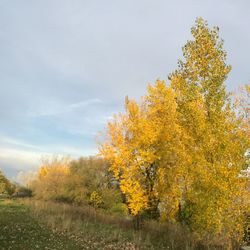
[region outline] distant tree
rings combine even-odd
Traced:
[[[28,197],[32,197],[32,190],[29,188],[18,185],[15,188],[15,190],[12,196],[14,197],[21,198]]]
[[[68,177],[65,183],[65,190],[68,195],[74,202],[86,204],[90,204],[95,206],[98,202],[98,207],[102,207],[108,209],[110,209],[114,204],[122,202],[120,192],[116,185],[113,178],[111,174],[108,170],[108,165],[106,161],[99,157],[82,157],[81,159],[75,160],[70,163],[70,172]]]
[[[70,159],[67,157],[51,157],[53,158],[48,158],[44,159],[42,165],[39,169],[38,174],[38,178],[31,183],[30,186],[33,191],[35,196],[42,199],[49,200],[64,200],[65,196],[65,191],[64,184],[66,179],[69,174],[69,167]]]
[[[14,186],[4,175],[0,169],[0,194],[2,194],[11,195],[14,191]]]
[[[97,157],[83,157],[77,160],[71,160],[66,157],[52,157],[44,160],[42,165],[39,169],[37,176],[37,178],[28,185],[32,190],[35,197],[41,199],[48,200],[61,201],[80,204],[78,205],[91,205],[97,208],[102,208],[111,211],[113,208],[122,203],[122,198],[120,190],[117,187],[117,185],[108,169],[108,163],[101,158]]]

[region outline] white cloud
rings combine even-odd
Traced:
[[[22,171],[18,172],[18,174],[13,179],[13,181],[18,183],[24,186],[28,186],[31,182],[35,180],[37,177],[38,176],[37,171],[27,170],[29,171]]]
[[[75,110],[80,108],[84,108],[92,105],[101,104],[103,103],[100,99],[96,98],[92,98],[94,99],[89,99],[82,101],[66,105],[55,101],[49,101],[47,100],[43,102],[42,101],[38,107],[33,107],[28,113],[28,116],[35,118],[35,117],[50,116],[55,116],[67,113],[69,113]]]
[[[96,98],[95,99],[91,99],[75,103],[68,105],[67,109],[68,108],[70,110],[74,109],[79,108],[85,107],[93,104],[101,104],[103,103],[100,99]]]
[[[12,138],[2,135],[0,135],[0,143],[1,141],[0,145],[2,144],[6,144],[10,145],[23,147],[27,148],[38,149],[38,147],[34,145],[18,140],[14,138]]]
[[[6,148],[0,148],[0,159],[1,161],[7,163],[11,163],[8,165],[15,166],[16,169],[19,166],[35,167],[38,165],[42,155],[47,156],[51,155],[50,153],[46,152],[29,151],[20,149]]]
[[[21,140],[17,140],[13,138],[0,135],[0,166],[5,169],[6,173],[13,171],[18,171],[30,169],[37,169],[41,163],[43,157],[51,157],[55,155],[60,156],[69,156],[73,158],[78,158],[82,156],[94,155],[97,154],[97,148],[88,147],[79,147],[70,146],[66,144],[54,144],[40,145],[40,146],[27,143]]]

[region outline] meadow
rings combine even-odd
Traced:
[[[218,242],[218,244],[208,245],[204,242],[198,240],[186,230],[180,227],[164,223],[160,224],[154,221],[144,221],[142,230],[134,230],[134,222],[131,217],[122,217],[105,214],[104,212],[94,209],[90,206],[86,207],[75,206],[63,203],[49,202],[26,198],[17,200],[3,199],[0,202],[0,219],[1,223],[0,232],[0,249],[21,249],[23,250],[34,249],[122,249],[126,250],[141,249],[166,249],[187,250],[191,249],[204,250],[213,250],[225,249],[222,242]]]
[[[32,217],[29,212],[29,209],[25,206],[19,203],[15,202],[11,200],[0,200],[0,220],[1,224],[0,231],[0,249],[6,250],[9,249],[75,249],[80,249],[76,242],[63,234],[58,233],[49,228],[45,225]]]
[[[0,232],[0,249],[20,249],[24,250],[37,249],[127,249],[187,249],[224,249],[219,246],[212,246],[208,247],[202,246],[201,242],[196,241],[186,232],[183,229],[165,224],[160,225],[153,222],[145,222],[143,229],[138,231],[133,229],[133,221],[129,218],[121,218],[114,216],[107,215],[90,207],[81,207],[52,202],[39,201],[32,199],[6,200],[0,200],[0,219],[1,223]]]

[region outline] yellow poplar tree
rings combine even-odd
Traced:
[[[186,162],[186,166],[187,180],[184,186],[182,213],[185,219],[191,226],[195,230],[201,235],[206,235],[211,238],[215,235],[225,235],[231,237],[238,238],[242,236],[242,222],[245,209],[246,179],[240,177],[241,172],[245,166],[245,161],[244,154],[249,146],[249,141],[240,121],[231,106],[230,101],[225,89],[225,81],[230,70],[232,68],[226,64],[226,53],[223,49],[223,41],[219,39],[218,28],[209,29],[207,22],[200,18],[198,18],[195,25],[191,30],[194,40],[188,42],[183,48],[184,61],[179,61],[179,68],[170,76],[171,84],[177,95],[177,100],[179,117],[179,121],[187,135],[187,140],[183,142],[191,160]]]
[[[125,103],[126,113],[114,117],[113,121],[109,122],[107,132],[107,138],[105,143],[100,146],[100,153],[112,164],[110,168],[119,182],[121,190],[126,196],[130,210],[133,215],[137,215],[144,210],[150,210],[154,211],[158,209],[158,204],[162,197],[166,197],[166,190],[171,196],[173,201],[179,198],[178,189],[172,185],[178,177],[179,168],[174,168],[174,163],[180,159],[177,156],[180,130],[177,124],[175,96],[171,88],[166,87],[163,81],[158,80],[155,85],[149,85],[148,90],[148,95],[143,98],[140,104],[127,98]],[[168,202],[165,208],[172,212],[174,204],[178,204],[178,202]],[[166,183],[168,177],[168,187],[160,184]],[[164,162],[169,164],[161,164]],[[169,172],[168,176],[165,172]]]

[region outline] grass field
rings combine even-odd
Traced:
[[[108,227],[104,225],[89,223],[84,223],[70,222],[77,225],[77,231],[75,226],[69,225],[69,221],[66,217],[64,221],[58,222],[53,221],[52,225],[48,223],[48,217],[44,216],[44,218],[37,218],[34,213],[36,211],[30,211],[30,206],[11,200],[0,200],[0,249],[6,250],[9,249],[23,250],[44,249],[49,249],[54,250],[58,249],[62,250],[71,249],[132,249],[138,249],[135,244],[129,241],[124,235],[117,231],[114,232],[113,227]],[[57,219],[62,217],[53,215],[53,218]],[[57,211],[59,215],[62,211]],[[51,223],[51,214],[49,214],[50,218]],[[82,228],[78,228],[80,224]]]
[[[21,250],[46,249],[56,250],[57,249],[63,250],[88,249],[104,250],[108,249],[131,250],[139,249],[152,250],[170,249],[183,250],[200,249],[198,250],[227,249],[220,246],[206,246],[196,243],[188,233],[173,226],[162,225],[158,223],[144,222],[143,230],[139,231],[133,230],[133,223],[125,218],[111,216],[98,212],[87,207],[78,207],[70,205],[51,202],[37,201],[32,199],[15,201],[6,199],[0,201],[0,249],[6,250],[10,249]]]
[[[23,205],[17,203],[9,200],[0,200],[0,248],[5,250],[10,249],[30,250],[35,249],[84,249],[78,245],[77,242],[65,235],[54,232],[50,229],[36,220],[31,217],[29,213],[28,208]]]
[[[128,240],[126,233],[119,230],[114,230],[113,226],[109,226],[98,223],[92,223],[89,221],[77,221],[76,219],[72,221],[67,215],[62,215],[62,210],[58,209],[54,210],[55,207],[52,208],[53,213],[46,211],[46,215],[40,209],[38,214],[37,210],[26,204],[25,204],[11,200],[0,200],[0,248],[5,250],[10,249],[30,250],[35,249],[66,249],[126,249],[138,249],[132,241],[135,239]],[[149,248],[144,245],[141,249],[155,249],[150,247]],[[128,233],[128,236],[132,237],[133,233],[131,234]]]
[[[76,207],[70,205],[28,200],[15,201],[13,200],[0,200],[0,248],[5,250],[10,249],[24,250],[43,249],[58,249],[62,250],[71,249],[115,249],[123,250],[144,249],[183,249],[185,243],[178,240],[174,237],[170,235],[162,233],[162,229],[157,226],[153,229],[148,229],[145,225],[145,231],[134,231],[131,222],[102,214],[94,213],[86,208]],[[184,248],[188,250],[194,248]]]

